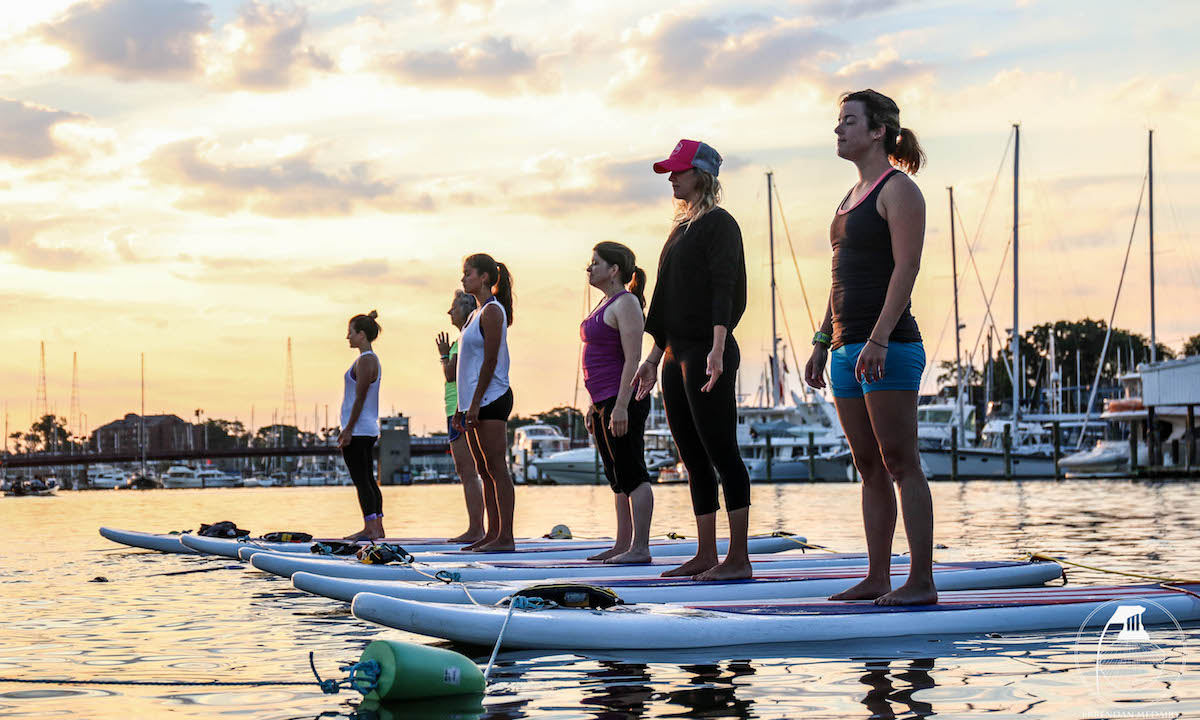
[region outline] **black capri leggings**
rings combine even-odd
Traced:
[[[592,415],[593,431],[598,451],[602,460],[605,474],[614,493],[630,494],[642,484],[650,482],[644,455],[644,431],[649,412],[650,400],[649,396],[639,401],[632,397],[628,405],[628,430],[623,436],[614,436],[609,428],[609,423],[616,405],[617,396],[595,403],[595,409]]]
[[[374,467],[373,448],[377,440],[375,436],[352,436],[350,443],[342,449],[342,454],[349,473],[356,488],[359,502],[365,519],[371,519],[376,516],[382,517],[382,499],[381,492],[374,476]]]
[[[702,516],[720,509],[717,487],[719,475],[728,512],[750,506],[750,479],[737,444],[737,415],[735,389],[737,371],[740,363],[740,351],[732,335],[727,335],[722,373],[709,393],[700,390],[708,381],[706,360],[712,344],[703,342],[670,340],[665,352],[661,379],[664,405],[668,422],[682,461],[687,469],[694,513]]]

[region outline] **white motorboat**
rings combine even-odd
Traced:
[[[181,465],[170,466],[167,471],[161,477],[161,481],[164,488],[172,489],[185,488],[197,488],[201,486],[196,479],[196,470],[190,467]]]
[[[128,477],[127,473],[113,466],[100,464],[90,467],[87,473],[87,480],[88,486],[94,489],[113,489],[126,484]]]
[[[210,467],[205,467],[196,471],[195,476],[196,487],[206,488],[213,487],[236,487],[242,484],[241,478],[232,476],[218,469]]]
[[[570,443],[557,426],[541,423],[537,423],[519,427],[514,430],[514,438],[510,449],[512,477],[535,481],[539,479],[539,471],[534,469],[541,459],[569,450]]]

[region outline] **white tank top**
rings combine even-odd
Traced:
[[[376,378],[369,386],[364,403],[358,418],[351,432],[355,436],[369,436],[376,437],[380,436],[379,421],[379,392],[382,370],[381,365]],[[378,356],[372,351],[364,351],[351,365],[344,375],[344,393],[341,411],[341,427],[346,428],[349,422],[357,392],[357,382],[353,372],[358,360],[368,354],[375,356],[378,362]]]
[[[459,411],[466,411],[470,406],[475,394],[484,358],[484,338],[480,326],[480,319],[485,309],[492,306],[500,310],[502,316],[500,326],[500,345],[495,369],[490,382],[482,397],[481,407],[496,401],[509,389],[509,370],[510,360],[507,345],[507,315],[502,304],[493,297],[476,312],[463,327],[460,335],[457,376],[458,405]]]

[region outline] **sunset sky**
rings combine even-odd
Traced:
[[[416,432],[444,429],[435,333],[451,329],[445,313],[467,254],[487,251],[512,267],[517,299],[510,341],[517,414],[575,403],[579,321],[589,305],[584,270],[596,241],[616,240],[631,246],[652,278],[672,213],[669,184],[649,168],[683,137],[705,140],[724,154],[725,203],[743,230],[750,284],[750,307],[736,334],[743,348],[742,391],[753,395],[770,345],[765,171],[774,172],[797,261],[794,267],[782,222],[776,217],[776,274],[797,354],[803,364],[812,334],[796,267],[819,322],[829,287],[828,228],[835,206],[856,179],[853,166],[834,155],[838,94],[870,86],[893,97],[928,152],[929,167],[916,177],[929,207],[925,249],[913,305],[932,361],[954,357],[947,185],[951,184],[987,290],[999,279],[994,308],[1003,329],[1011,325],[1011,268],[1001,266],[1012,216],[1011,154],[1000,169],[1014,121],[1021,123],[1021,325],[1088,316],[1108,320],[1146,166],[1146,130],[1154,128],[1158,337],[1173,348],[1200,330],[1200,248],[1194,246],[1200,197],[1200,5],[1190,2],[905,2],[898,0],[797,0],[682,3],[470,0],[259,2],[160,0],[40,1],[0,9],[0,401],[7,404],[10,430],[27,428],[37,387],[39,341],[45,341],[49,400],[60,416],[69,412],[72,352],[78,353],[80,402],[90,428],[138,410],[138,353],[146,353],[147,411],[208,415],[264,425],[283,407],[286,341],[292,337],[300,426],[337,414],[342,373],[354,357],[343,339],[348,317],[377,308],[384,331],[376,346],[383,365],[382,406],[411,416]],[[1116,325],[1149,334],[1146,225],[1139,224]],[[965,348],[974,349],[984,310],[978,283],[970,273],[961,281]]]

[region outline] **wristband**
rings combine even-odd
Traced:
[[[814,335],[812,342],[814,345],[819,343],[823,345],[827,348],[831,347],[832,340],[831,336],[826,333],[817,331]]]
[[[441,355],[440,357],[442,361],[446,361],[448,360],[450,356],[448,355]]]
[[[879,342],[869,337],[868,342],[875,344],[883,348],[884,349],[888,349],[888,345]]]

